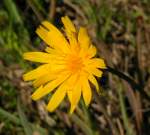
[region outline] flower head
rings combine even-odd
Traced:
[[[99,69],[105,69],[106,67],[103,59],[93,57],[96,55],[96,48],[92,44],[85,28],[81,27],[78,33],[74,25],[67,16],[61,18],[64,25],[64,29],[66,37],[53,25],[45,20],[37,29],[36,32],[40,37],[48,46],[45,50],[45,52],[28,52],[23,55],[24,59],[31,61],[36,62],[42,63],[42,65],[35,69],[23,75],[24,80],[27,81],[34,80],[33,83],[34,87],[38,89],[32,94],[32,100],[37,100],[53,91],[55,91],[51,98],[47,106],[47,108],[50,112],[54,111],[57,107],[62,101],[67,94],[71,105],[70,112],[72,113],[77,105],[82,94],[85,104],[88,106],[91,100],[92,94],[90,84],[90,82],[95,86],[98,91],[99,87],[95,77],[101,77],[103,72]]]

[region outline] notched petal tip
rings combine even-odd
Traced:
[[[37,101],[35,100],[40,100],[38,99],[42,97],[41,96],[39,90],[40,92],[43,88],[42,84],[31,96],[32,100]]]
[[[41,23],[43,27],[49,31],[50,31],[50,30],[55,28],[55,26],[49,22],[45,20],[46,21],[44,21]]]
[[[24,54],[22,55],[25,60],[29,60],[33,55],[34,52],[24,52],[26,53],[22,53]]]
[[[50,108],[47,104],[46,109],[48,112],[52,112],[55,111],[51,109],[53,108]]]
[[[38,36],[46,43],[49,45],[49,44],[48,40],[47,42],[48,30],[44,28],[44,27],[40,25],[36,30],[37,31],[35,31]]]
[[[52,96],[47,106],[47,110],[51,112],[52,112],[58,107],[65,97],[66,93],[66,87],[62,84],[56,91]]]
[[[87,30],[85,27],[80,27],[78,35],[78,40],[82,49],[83,47],[86,51],[89,47],[89,46],[91,43]]]
[[[71,105],[71,107],[69,113],[70,115],[73,114],[74,111],[76,106],[75,105]]]
[[[49,63],[51,59],[51,57],[48,53],[40,52],[28,52],[23,54],[24,59],[31,61],[43,63]]]
[[[33,55],[34,52],[25,52],[24,54],[23,52],[23,57],[25,60],[29,60]]]
[[[24,81],[28,81],[28,79],[25,73],[22,77]]]
[[[103,95],[104,97],[104,92],[101,86],[99,86],[99,89],[97,91],[98,95],[102,96]]]
[[[88,107],[91,101],[92,95],[92,93],[90,85],[88,79],[84,78],[83,80],[82,89],[82,95],[86,106]]]
[[[75,33],[76,31],[74,24],[72,22],[68,16],[63,16],[65,17],[61,17],[61,20],[67,30],[68,30]]]
[[[101,65],[100,69],[107,69],[106,63],[105,63],[104,59],[102,59],[103,61]]]
[[[24,59],[26,59],[28,52],[24,53],[22,54],[24,55],[22,55]]]
[[[88,48],[88,53],[90,57],[88,58],[90,58],[94,57],[97,53],[97,50],[95,46],[94,45],[90,45],[89,50]]]

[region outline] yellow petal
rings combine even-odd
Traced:
[[[99,86],[97,81],[93,75],[89,75],[88,78],[90,82],[94,85],[97,91],[98,93],[99,91]]]
[[[92,69],[91,72],[92,74],[98,77],[102,77],[103,72],[101,70],[97,69]]]
[[[66,83],[67,87],[67,94],[70,102],[72,105],[72,101],[73,97],[72,96],[73,92],[72,92],[77,83],[79,79],[78,75],[80,74],[77,73],[72,75],[71,75],[69,79],[68,79]]]
[[[90,59],[91,58],[95,56],[97,51],[95,46],[91,45],[90,46],[87,52]]]
[[[52,59],[50,55],[46,53],[40,52],[28,52],[23,54],[24,59],[31,61],[43,63],[50,63]]]
[[[51,43],[49,39],[48,38],[48,29],[47,31],[44,27],[40,26],[36,29],[36,32],[38,35],[46,44],[51,45]]]
[[[90,46],[88,49],[81,48],[79,54],[79,56],[83,57],[85,59],[89,59],[95,56],[96,55],[96,51],[97,51],[95,46],[91,45]]]
[[[33,83],[34,87],[38,87],[45,84],[46,83],[50,81],[54,80],[60,76],[66,75],[66,73],[69,73],[64,70],[58,70],[57,72],[57,69],[54,73],[54,71],[48,73],[48,74],[41,76],[34,81]]]
[[[49,102],[47,106],[47,110],[51,112],[53,112],[58,106],[60,104],[64,98],[66,94],[66,87],[62,84],[56,91],[52,96],[52,97]]]
[[[105,69],[106,67],[104,60],[99,58],[92,58],[94,59],[89,59],[86,63],[86,64],[95,68],[98,68]]]
[[[70,102],[71,104],[72,102],[72,90],[68,90],[67,88],[67,95]]]
[[[45,51],[48,53],[56,55],[63,55],[61,51],[60,50],[49,47],[46,47]]]
[[[50,73],[46,75],[44,75],[42,76],[37,79],[33,82],[34,87],[38,87],[45,84],[46,83],[57,78],[57,75],[55,74]]]
[[[90,86],[88,81],[85,77],[82,81],[82,92],[83,98],[85,102],[86,106],[88,106],[91,100],[92,95]]]
[[[66,17],[62,17],[61,19],[64,25],[66,34],[69,40],[71,48],[72,48],[72,52],[73,51],[77,50],[75,49],[78,48],[78,45],[76,37],[76,30],[74,25],[71,21],[68,16],[64,16]]]
[[[23,79],[26,81],[33,80],[42,76],[43,75],[44,75],[50,71],[49,68],[50,70],[50,65],[49,64],[45,64],[41,66],[40,66],[37,68],[23,75]]]
[[[69,90],[72,90],[76,84],[79,78],[78,77],[78,73],[75,73],[74,75],[73,73],[67,81],[67,85]]]
[[[98,69],[91,66],[87,66],[87,64],[84,68],[84,71],[89,73],[90,74],[95,75],[93,76],[101,77],[103,73],[102,71]]]
[[[37,34],[49,45],[54,48],[59,49],[60,49],[64,52],[68,52],[69,50],[69,45],[67,41],[61,32],[53,25],[47,21],[46,21],[42,22],[42,24],[44,26],[40,26],[36,31]],[[43,28],[45,27],[48,29]]]
[[[74,112],[75,107],[76,107],[79,101],[81,96],[81,82],[79,80],[78,83],[74,87],[72,91],[72,93],[69,93],[70,94],[69,96],[70,96],[71,99],[70,99],[71,107],[70,107],[70,114],[72,114]],[[72,94],[72,95],[71,95]]]
[[[62,75],[57,78],[57,79],[50,82],[43,87],[38,88],[32,95],[32,99],[35,100],[37,100],[46,95],[52,91],[67,79],[70,75],[71,74],[66,73]]]
[[[63,23],[65,28],[68,32],[72,32],[75,33],[76,31],[74,24],[72,23],[68,16],[64,16],[66,17],[62,17],[61,19]]]
[[[79,29],[78,40],[78,41],[80,45],[80,47],[86,50],[89,48],[90,42],[90,41],[86,28],[82,27]]]
[[[61,32],[53,25],[47,21],[43,21],[45,22],[42,22],[42,26],[43,25],[47,28],[49,29],[48,36],[49,40],[51,40],[51,43],[54,48],[57,47],[55,48],[60,48],[61,49],[65,52],[68,52],[69,50],[69,45],[67,41]]]

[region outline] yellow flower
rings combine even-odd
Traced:
[[[45,50],[47,52],[28,52],[23,55],[24,59],[35,62],[43,63],[42,65],[35,69],[23,75],[24,80],[27,81],[34,80],[33,83],[34,87],[38,89],[32,94],[32,100],[37,100],[53,91],[55,91],[50,100],[47,106],[48,111],[53,112],[64,98],[67,95],[71,104],[70,113],[72,113],[77,105],[79,101],[82,93],[82,95],[86,105],[88,106],[91,100],[92,93],[91,92],[91,88],[89,82],[90,82],[95,86],[98,91],[99,87],[95,77],[101,77],[103,72],[99,69],[105,69],[106,67],[103,59],[93,57],[96,55],[96,48],[92,44],[85,28],[81,27],[78,33],[74,25],[67,16],[61,18],[64,25],[64,30],[66,35],[66,39],[63,35],[55,26],[50,23],[46,21],[42,22],[42,24],[37,28],[36,32],[40,37],[48,46]]]

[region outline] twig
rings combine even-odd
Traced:
[[[118,128],[120,132],[120,135],[124,135],[124,132],[123,127],[118,117],[116,121],[117,122]]]
[[[144,82],[143,71],[142,73],[143,69],[143,66],[141,58],[142,58],[142,49],[141,44],[142,46],[141,42],[142,44],[141,39],[141,27],[143,26],[141,26],[143,22],[142,18],[137,18],[137,29],[136,44],[136,48],[137,58],[137,62],[138,76],[139,82],[144,88]]]
[[[51,21],[52,20],[55,14],[56,10],[56,0],[50,0],[49,12],[48,17]]]

